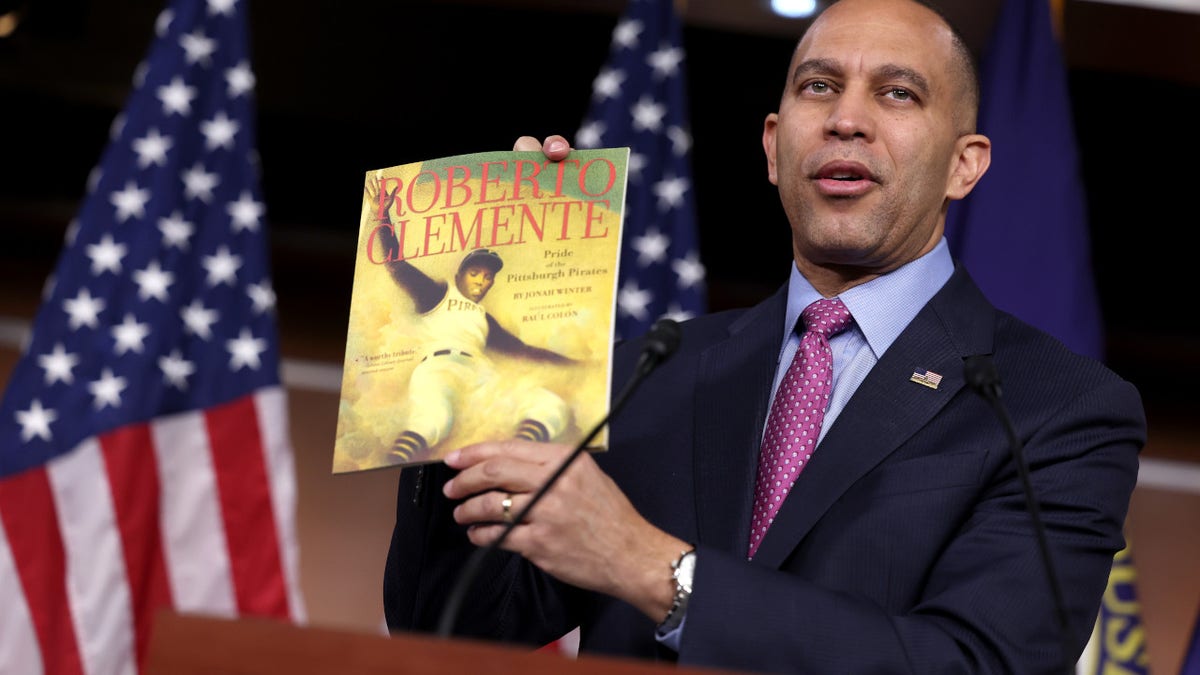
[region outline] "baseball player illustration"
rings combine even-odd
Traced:
[[[452,283],[432,278],[396,254],[385,265],[393,281],[413,299],[423,343],[408,384],[406,416],[402,432],[396,438],[390,451],[398,462],[426,459],[431,449],[447,437],[456,421],[456,414],[465,398],[493,384],[497,374],[487,354],[493,351],[545,363],[570,364],[576,361],[554,351],[530,345],[505,328],[480,304],[492,288],[504,262],[494,250],[480,248],[469,251],[460,262]],[[570,408],[558,395],[542,387],[527,387],[502,393],[517,398],[516,415],[512,422],[512,436],[538,441],[554,440],[570,423]],[[384,251],[400,251],[391,226],[377,229]],[[386,208],[383,225],[390,225]]]

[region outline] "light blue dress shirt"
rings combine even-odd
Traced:
[[[830,338],[833,361],[833,387],[818,441],[818,445],[870,370],[917,314],[951,277],[954,265],[944,236],[930,252],[889,273],[850,289],[838,296],[854,318],[852,325],[841,333]],[[804,308],[823,297],[792,265],[790,274],[784,332],[772,388],[772,399],[798,348],[803,328],[796,325]],[[656,635],[659,642],[677,651],[686,622],[686,614],[682,623],[673,632]],[[697,557],[697,567],[703,562]]]

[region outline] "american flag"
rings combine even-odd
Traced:
[[[910,378],[910,381],[935,389],[937,389],[942,379],[942,375],[934,372],[919,368],[914,371]]]
[[[683,320],[706,310],[705,270],[699,256],[690,162],[691,139],[688,118],[682,27],[671,0],[632,0],[613,31],[609,58],[595,79],[589,112],[574,139],[577,148],[631,147],[615,329],[618,338],[633,338],[643,333],[661,316]]]
[[[282,387],[264,215],[255,150],[253,78],[249,57],[245,0],[175,0],[159,15],[148,57],[138,66],[128,104],[112,125],[110,142],[94,172],[33,325],[31,338],[7,383],[0,411],[0,673],[134,673],[144,662],[153,612],[159,608],[229,617],[255,615],[302,622],[304,610],[298,586],[294,470]]]

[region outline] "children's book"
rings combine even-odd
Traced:
[[[629,149],[574,150],[565,161],[551,162],[539,152],[491,152],[441,158],[370,171],[365,176],[332,472],[336,473],[436,462],[453,450],[480,441],[513,438],[578,444],[605,415],[609,405],[616,293]],[[588,450],[604,450],[608,439],[601,430]]]

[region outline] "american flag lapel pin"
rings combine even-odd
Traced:
[[[933,389],[937,389],[942,378],[942,375],[922,368],[917,368],[910,377],[910,381],[914,382]]]

